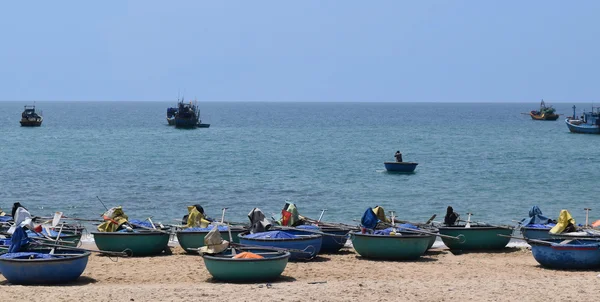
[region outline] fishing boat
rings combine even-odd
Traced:
[[[189,103],[184,102],[182,98],[178,103],[178,106],[175,112],[171,111],[171,113],[174,113],[173,122],[176,128],[206,128],[210,127],[210,124],[202,123],[200,119],[200,111],[196,103],[189,102]],[[167,115],[170,113],[167,111]]]
[[[20,121],[21,126],[26,127],[40,127],[43,121],[43,117],[37,113],[35,109],[35,105],[30,106],[26,105],[24,106],[24,110],[22,113],[22,117]]]
[[[28,285],[68,283],[76,280],[83,272],[87,265],[90,252],[77,250],[60,249],[51,253],[51,250],[31,252],[7,253],[0,256],[0,271],[5,278],[12,284]]]
[[[443,243],[451,250],[467,250],[471,251],[480,250],[495,250],[504,248],[511,239],[503,236],[510,236],[514,230],[510,227],[506,227],[483,225],[461,225],[456,225],[454,226],[439,226],[439,233],[443,235],[464,238],[464,240],[453,240],[446,237],[442,237]]]
[[[573,116],[565,119],[565,122],[570,132],[576,133],[591,134],[600,134],[600,107],[592,107],[592,112],[583,112],[581,118],[577,117],[576,112],[576,106],[573,106]]]
[[[286,231],[268,231],[251,234],[239,235],[240,243],[247,246],[273,247],[279,249],[289,249],[291,254],[290,260],[309,260],[314,258],[320,252],[322,244],[322,236],[314,234],[308,235],[295,235]]]
[[[166,118],[169,126],[171,126],[175,125],[175,117],[177,114],[177,107],[171,107],[167,108],[167,114]]]
[[[287,232],[291,233],[295,235],[308,235],[315,234],[315,232],[323,233],[322,236],[322,244],[319,253],[325,254],[330,253],[335,253],[340,251],[345,245],[347,241],[350,230],[351,229],[339,227],[333,227],[310,225],[300,225],[294,228],[289,228],[283,229]],[[277,230],[277,227],[273,228]]]
[[[413,173],[418,163],[410,162],[384,162],[385,168],[388,172]]]
[[[196,250],[204,245],[204,240],[206,236],[213,227],[212,225],[206,228],[187,228],[176,232],[177,239],[182,249],[188,253],[195,253],[195,249]],[[242,228],[231,227],[231,238],[229,238],[229,227],[225,226],[218,226],[219,232],[223,232],[225,238],[234,243],[239,243],[239,235],[247,231],[246,229]]]
[[[543,120],[554,121],[558,119],[559,115],[555,113],[555,109],[551,106],[546,106],[544,101],[542,100],[540,104],[540,109],[538,110],[531,110],[529,114],[533,120]]]
[[[255,248],[239,247],[234,249],[229,248],[225,252],[214,255],[206,254],[202,255],[205,265],[207,269],[214,279],[227,282],[258,282],[271,281],[279,277],[285,269],[291,254],[286,251],[276,250],[265,248]],[[249,258],[241,257],[243,252],[252,253],[254,257]],[[235,250],[236,255],[232,254]]]
[[[557,269],[592,269],[600,267],[600,243],[596,240],[591,240],[577,239],[571,240],[557,239],[545,239],[543,240],[528,240],[527,242],[531,245],[532,253],[536,261],[541,265],[548,268]]]
[[[544,216],[540,208],[536,204],[530,208],[529,212],[529,216],[523,219],[519,223],[519,229],[523,237],[527,239],[537,239],[548,238],[553,235],[548,232],[556,225],[556,221]]]
[[[115,252],[127,252],[127,254],[135,257],[140,256],[148,256],[157,255],[168,249],[169,233],[161,231],[120,231],[118,232],[91,232],[94,238],[95,243],[99,250]]]
[[[391,235],[379,234],[370,234],[358,232],[352,232],[350,237],[355,250],[361,257],[372,259],[399,260],[417,260],[427,251],[431,238],[436,236],[424,234],[413,234],[400,232],[388,233]]]

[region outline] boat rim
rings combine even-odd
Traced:
[[[176,234],[207,234],[211,231],[210,230],[204,231],[187,231],[179,230],[181,231],[176,231]],[[231,229],[230,231],[233,232],[240,232],[240,233],[248,231],[245,229]],[[229,230],[224,230],[226,231],[218,231],[221,233],[227,234],[229,231]]]
[[[49,258],[27,259],[12,259],[0,258],[0,262],[55,262],[60,262],[69,261],[81,258],[86,258],[90,256],[92,252],[88,251],[83,251],[83,252],[76,250],[72,250],[64,249],[63,252],[69,252],[67,251],[77,252],[81,252],[81,255],[74,255],[70,254],[67,256],[63,258]],[[59,254],[54,254],[57,255],[61,255]]]
[[[257,258],[238,258],[236,259],[229,257],[215,255],[203,254],[201,258],[217,261],[227,261],[250,262],[257,262],[272,261],[284,259],[288,259],[292,254],[288,251],[280,251],[272,249],[264,248],[249,248],[249,250],[260,250],[281,253],[273,257],[266,257],[255,259]]]
[[[408,239],[417,239],[428,238],[428,240],[430,236],[434,236],[436,235],[424,234],[425,233],[419,234],[402,234],[402,236],[392,235],[387,235],[367,234],[363,234],[359,232],[351,232],[351,236],[366,237],[384,238],[389,239],[395,238],[396,239],[403,239],[401,238]]]
[[[491,230],[498,229],[509,230],[513,230],[511,227],[507,226],[485,226],[471,225],[469,229],[464,226],[442,226],[438,227],[438,230],[470,230],[468,229],[477,230]]]
[[[308,235],[294,235],[299,237],[294,238],[250,238],[244,237],[249,234],[238,234],[238,237],[241,239],[259,241],[275,242],[276,241],[305,241],[318,239],[322,238],[322,235],[318,234]]]
[[[414,162],[384,162],[384,164],[388,164],[405,165],[418,165],[418,163]]]
[[[95,231],[90,233],[95,236],[98,235],[105,235],[122,236],[126,235],[153,236],[170,236],[170,234],[156,231],[135,232],[99,232]]]

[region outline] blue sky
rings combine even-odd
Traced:
[[[594,101],[600,96],[597,82],[600,63],[600,1],[444,1],[322,1],[199,1],[126,1],[122,0],[80,1],[0,1],[0,100],[51,100],[88,101],[97,100],[158,101],[175,100],[179,91],[203,101],[317,101],[536,102],[542,99],[560,101]]]

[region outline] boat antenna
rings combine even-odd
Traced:
[[[106,206],[98,196],[96,196],[97,198],[107,211],[108,211],[108,208]]]

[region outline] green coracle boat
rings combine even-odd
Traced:
[[[138,232],[92,232],[96,245],[99,250],[106,251],[121,252],[125,251],[132,256],[145,256],[158,255],[168,248],[168,243],[170,235],[168,233],[155,231],[140,231]]]
[[[459,241],[441,237],[445,245],[451,250],[495,250],[504,248],[510,240],[510,238],[498,236],[499,234],[509,236],[513,233],[513,229],[507,227],[489,226],[477,226],[471,225],[471,227],[467,228],[463,226],[453,226],[439,227],[439,234],[457,237],[461,235],[464,236],[464,240]]]
[[[178,241],[183,250],[189,253],[196,253],[194,250],[204,246],[204,237],[208,234],[209,230],[201,231],[187,231],[183,230],[176,233]],[[234,243],[239,243],[239,239],[238,235],[247,231],[241,228],[237,229],[231,228],[231,234],[232,238],[230,240],[228,231],[219,231],[222,232],[223,239],[230,241]]]
[[[256,248],[236,248],[237,251],[245,251],[255,253],[260,255],[265,258],[259,259],[252,259],[246,258],[234,259],[230,248],[224,253],[213,255],[203,254],[203,258],[207,269],[214,279],[229,282],[253,282],[270,281],[279,277],[285,269],[290,256],[289,252],[268,249]]]
[[[374,259],[401,260],[417,260],[427,251],[431,238],[436,236],[421,234],[412,234],[402,233],[402,235],[383,235],[363,234],[359,232],[352,232],[351,237],[352,243],[357,253],[363,257]]]

